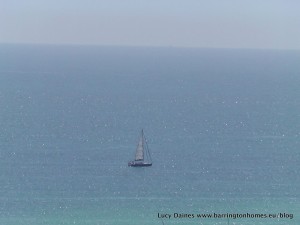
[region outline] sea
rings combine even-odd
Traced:
[[[300,225],[300,50],[286,50],[222,49],[156,47],[0,44],[0,224],[7,225],[208,225]],[[127,167],[128,161],[133,160],[140,133],[143,128],[153,161],[152,167],[142,168]]]

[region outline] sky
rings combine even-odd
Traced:
[[[300,49],[300,0],[294,0],[25,0],[0,0],[0,43],[70,44],[91,45],[143,46],[159,46],[217,48],[294,49]]]

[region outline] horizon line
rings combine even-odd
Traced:
[[[72,46],[77,47],[75,46],[82,47],[105,47],[126,48],[161,48],[182,49],[211,49],[218,50],[216,49],[229,50],[260,50],[291,51],[300,51],[300,48],[276,48],[264,47],[266,48],[260,47],[225,47],[219,46],[215,47],[211,46],[210,47],[198,46],[188,46],[166,45],[138,45],[120,44],[116,45],[114,44],[110,44],[78,43],[58,43],[36,42],[0,42],[0,45],[24,45],[45,46]]]

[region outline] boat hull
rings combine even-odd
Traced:
[[[152,163],[144,162],[136,162],[132,161],[134,162],[130,162],[129,161],[128,166],[135,167],[147,167],[152,166]]]

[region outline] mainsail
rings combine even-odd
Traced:
[[[136,151],[135,160],[144,160],[144,148],[143,137],[143,133],[142,136],[140,138]]]

